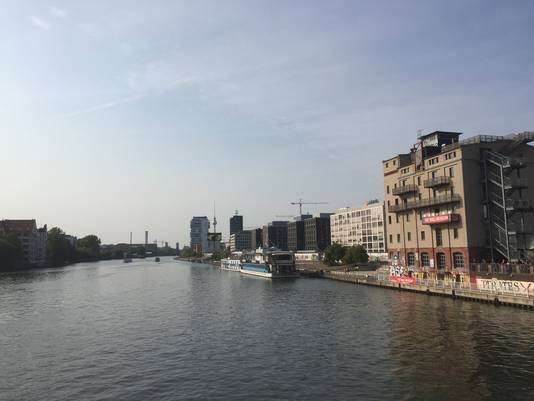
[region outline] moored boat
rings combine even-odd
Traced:
[[[221,259],[220,265],[220,269],[223,270],[231,271],[235,271],[239,272],[241,268],[241,261],[239,258],[235,259],[230,257],[231,258]]]
[[[296,270],[293,252],[281,251],[275,248],[264,249],[260,248],[252,254],[243,254],[240,273],[269,278],[289,278],[300,277]]]

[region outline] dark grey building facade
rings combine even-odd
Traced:
[[[288,250],[293,251],[297,251],[304,250],[305,248],[304,221],[300,220],[301,221],[293,221],[288,223],[288,232],[287,236]]]
[[[243,231],[243,216],[239,215],[236,214],[230,218],[230,235],[238,233],[242,231]]]
[[[330,245],[331,241],[330,222],[330,214],[323,213],[318,217],[311,218],[304,220],[305,242],[305,250],[316,251],[324,251],[325,248]]]
[[[263,247],[276,247],[282,250],[288,250],[288,221],[274,221],[263,227]]]

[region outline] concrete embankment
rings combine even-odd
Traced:
[[[418,284],[404,284],[392,282],[383,278],[374,272],[354,272],[332,271],[323,271],[322,277],[329,279],[353,283],[356,284],[380,287],[395,290],[416,292],[429,295],[450,297],[454,299],[459,299],[479,302],[490,303],[497,305],[513,306],[523,308],[534,309],[534,297],[530,296],[520,296],[509,294],[478,290],[467,288],[457,287],[453,284],[449,285],[437,285],[420,283]]]

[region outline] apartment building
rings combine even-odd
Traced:
[[[32,219],[27,220],[4,220],[0,221],[0,234],[5,235],[15,235],[18,239],[20,243],[24,257],[29,263],[35,266],[43,266],[46,262],[47,226],[46,225],[37,229],[36,220]]]
[[[387,249],[391,262],[418,271],[448,271],[465,272],[469,262],[492,261],[526,262],[531,256],[534,245],[532,230],[534,226],[533,202],[534,196],[534,148],[528,144],[534,140],[534,133],[527,132],[505,136],[477,136],[460,141],[461,133],[438,131],[419,136],[416,144],[405,154],[400,154],[383,161],[384,187],[386,210]]]
[[[384,203],[377,200],[370,200],[363,205],[358,207],[350,207],[337,209],[330,217],[331,235],[331,242],[347,246],[363,245],[371,258],[384,258],[386,254],[386,235]]]

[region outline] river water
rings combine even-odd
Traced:
[[[530,311],[387,290],[319,279],[300,279],[273,281],[218,270],[211,266],[185,263],[163,258],[160,264],[148,259],[127,264],[117,261],[75,265],[61,269],[0,274],[0,400],[411,400],[534,400],[534,312]]]

